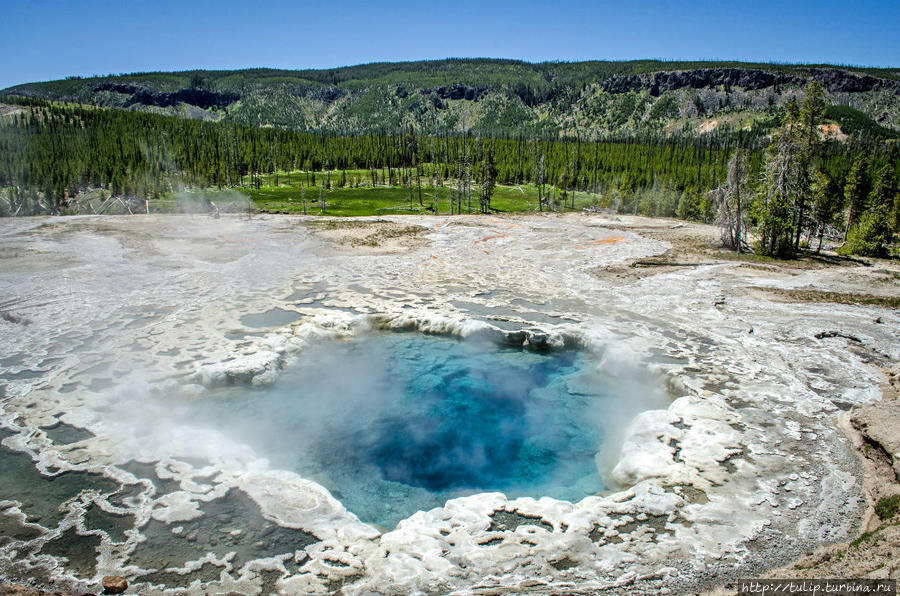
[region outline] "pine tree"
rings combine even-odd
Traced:
[[[869,195],[866,212],[860,216],[858,223],[849,233],[846,241],[839,251],[842,254],[855,254],[876,257],[889,257],[889,246],[894,242],[896,235],[896,227],[892,213],[898,192],[898,187],[895,170],[892,163],[888,163],[880,168],[875,178],[875,182]]]
[[[816,253],[820,253],[824,237],[827,230],[837,224],[844,207],[844,197],[834,186],[829,176],[820,170],[813,172],[811,189],[812,205],[812,218],[818,238]]]
[[[772,143],[767,151],[764,176],[764,183],[758,209],[759,231],[761,238],[758,250],[763,254],[785,258],[793,256],[795,251],[794,236],[796,222],[795,207],[803,182],[799,160],[800,150],[795,123],[789,116],[781,130],[774,135]]]
[[[858,152],[854,160],[850,171],[847,176],[844,188],[844,194],[848,210],[846,225],[844,232],[844,241],[848,234],[860,213],[865,209],[869,193],[871,189],[871,182],[868,172],[869,165],[868,158],[863,152]]]
[[[794,225],[796,233],[794,241],[794,250],[798,251],[800,239],[804,228],[804,219],[807,201],[811,188],[816,156],[820,144],[818,127],[824,117],[826,106],[824,99],[824,90],[819,82],[814,79],[808,86],[798,115],[802,130],[803,137],[800,158],[800,186],[797,193],[797,200],[796,217]]]

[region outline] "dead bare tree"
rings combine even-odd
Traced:
[[[431,158],[432,180],[434,195],[432,210],[435,215],[439,213],[438,190],[438,182],[434,146],[434,140],[432,137],[430,145]]]
[[[463,171],[461,159],[457,155],[457,173],[456,184],[457,188],[456,199],[456,210],[457,214],[461,214],[462,198],[463,191],[462,182]],[[453,214],[452,201],[451,202],[451,215]]]
[[[726,183],[710,192],[718,210],[716,222],[721,228],[722,241],[724,246],[737,252],[741,252],[747,245],[746,236],[747,223],[746,204],[748,200],[747,180],[748,174],[748,166],[742,152],[738,149],[729,161]]]
[[[468,149],[467,148],[465,155],[465,192],[467,204],[467,212],[472,213],[471,202],[472,170],[471,165],[471,161]]]
[[[543,152],[542,151],[536,161],[535,180],[538,192],[538,208],[541,213],[543,210],[543,202],[544,204],[543,190],[545,171],[545,161]]]

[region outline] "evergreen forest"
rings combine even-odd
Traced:
[[[351,135],[206,120],[11,95],[0,97],[0,214],[103,212],[115,202],[129,211],[166,210],[175,194],[192,189],[205,191],[202,201],[215,206],[216,191],[236,190],[250,197],[258,210],[319,214],[456,213],[597,209],[719,223],[739,232],[729,243],[736,249],[787,257],[826,238],[841,241],[845,252],[875,256],[890,256],[900,226],[899,157],[896,139],[870,134],[837,141],[819,132],[835,111],[825,100],[823,88],[813,81],[800,102],[790,100],[763,125],[750,130],[712,131],[708,134],[663,134],[657,131],[582,137],[563,133],[541,136],[518,134],[425,134],[411,125],[393,132]],[[756,231],[756,242],[745,241],[748,229]]]

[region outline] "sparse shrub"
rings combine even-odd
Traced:
[[[900,511],[900,494],[899,494],[888,497],[884,497],[877,502],[875,506],[875,512],[881,520],[887,520],[896,516]]]

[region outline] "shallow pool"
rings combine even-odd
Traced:
[[[345,506],[364,521],[389,528],[416,511],[442,505],[447,499],[477,492],[501,491],[510,496],[551,497],[573,501],[605,490],[595,456],[604,450],[619,448],[608,440],[637,412],[659,402],[661,394],[652,378],[599,369],[596,356],[576,351],[538,353],[415,333],[376,333],[352,340],[326,342],[309,350],[270,387],[263,389],[232,388],[207,395],[196,404],[196,417],[249,444],[276,467],[290,469],[327,487]]]

